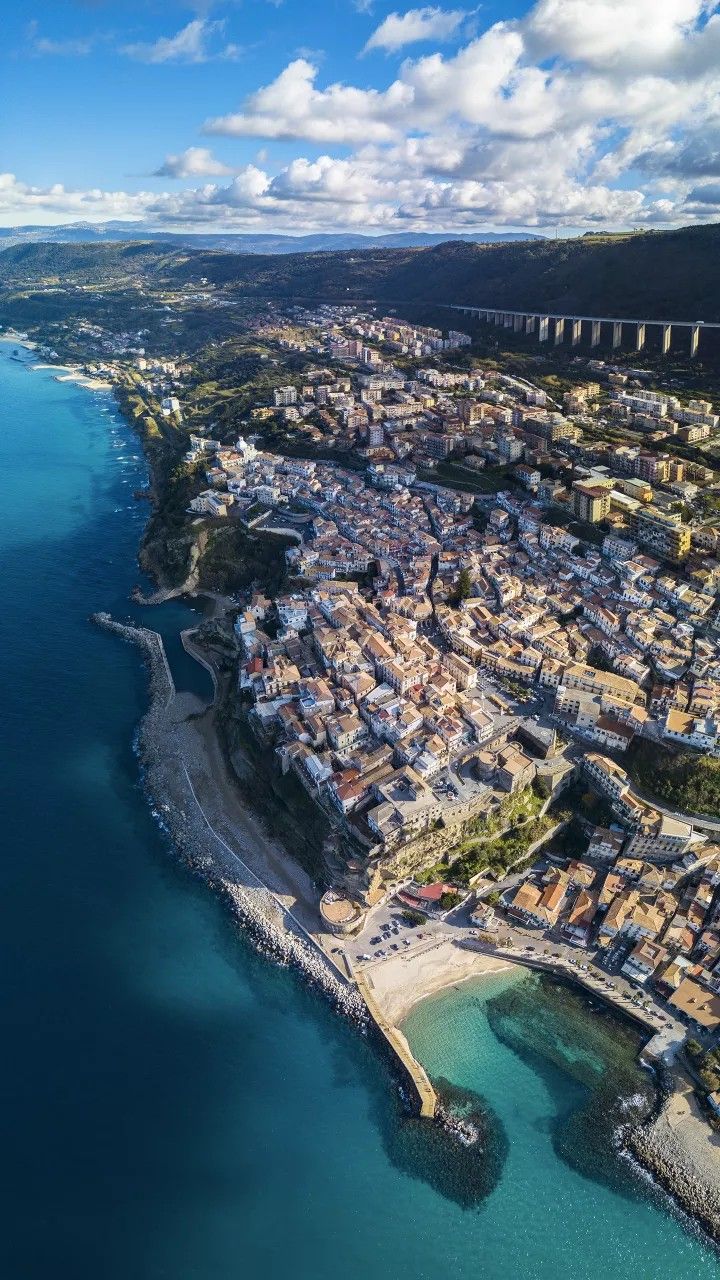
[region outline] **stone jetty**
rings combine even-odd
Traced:
[[[366,975],[360,973],[357,978],[358,987],[382,1042],[388,1046],[393,1060],[405,1083],[411,1089],[421,1116],[432,1119],[436,1115],[437,1100],[435,1092],[425,1071],[412,1054],[405,1036],[393,1025],[388,1021],[376,1000]]]

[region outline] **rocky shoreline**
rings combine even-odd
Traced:
[[[181,857],[223,898],[255,949],[282,965],[297,969],[307,983],[322,994],[336,1010],[360,1026],[367,1027],[369,1020],[364,1002],[352,985],[341,978],[319,948],[311,944],[293,927],[275,898],[248,868],[244,883],[225,857],[201,816],[178,791],[183,785],[183,772],[179,757],[172,757],[167,750],[166,711],[175,698],[175,689],[161,637],[154,631],[129,623],[118,622],[105,612],[92,615],[92,622],[143,650],[149,673],[150,705],[139,727],[137,746],[143,770],[144,783],[155,814]]]
[[[676,1076],[661,1079],[659,1104],[652,1118],[623,1134],[621,1148],[692,1220],[715,1245],[720,1244],[720,1157],[713,1132],[703,1118],[692,1114],[698,1109],[690,1085],[683,1085]],[[677,1112],[684,1109],[684,1119],[678,1124]]]
[[[684,1162],[684,1154],[679,1146],[663,1134],[641,1128],[630,1135],[627,1140],[627,1148],[643,1170],[647,1171],[655,1182],[698,1224],[706,1235],[716,1244],[720,1243],[720,1196],[712,1192],[704,1181],[694,1175]]]

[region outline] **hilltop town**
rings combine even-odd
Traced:
[[[720,1072],[712,1054],[720,1019],[720,665],[720,486],[714,466],[720,419],[708,400],[660,388],[648,370],[577,355],[563,378],[527,378],[473,357],[471,336],[338,306],[266,308],[250,327],[270,373],[255,400],[245,395],[239,423],[221,376],[210,384],[193,361],[153,357],[138,334],[109,335],[90,323],[77,331],[88,346],[87,373],[112,379],[152,448],[172,452],[172,479],[161,492],[182,496],[182,532],[198,550],[196,587],[224,534],[238,534],[232,548],[266,547],[281,566],[270,585],[259,576],[239,588],[232,571],[211,584],[233,597],[220,652],[230,713],[251,731],[279,777],[293,776],[326,825],[319,880],[323,926],[344,940],[349,964],[370,970],[399,950],[397,919],[424,925],[426,944],[455,934],[465,946],[574,966],[607,995],[629,982],[623,995],[675,1049],[689,1027],[710,1107],[720,1107]],[[422,934],[402,941],[412,955]],[[527,933],[546,939],[541,954]]]

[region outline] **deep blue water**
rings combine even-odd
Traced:
[[[174,862],[141,793],[131,738],[146,701],[146,678],[137,652],[87,623],[92,610],[129,613],[128,594],[138,575],[135,557],[146,509],[131,496],[146,476],[133,435],[116,415],[111,401],[22,366],[0,343],[0,542],[2,571],[3,842],[0,885],[3,1035],[0,1063],[3,1179],[0,1234],[1,1280],[238,1280],[250,1277],[345,1280],[489,1277],[614,1276],[678,1278],[716,1274],[715,1258],[649,1199],[624,1197],[569,1170],[551,1142],[547,1120],[561,1092],[493,1035],[482,1012],[458,1012],[456,992],[421,1008],[413,1033],[432,1070],[488,1096],[511,1144],[500,1184],[479,1208],[463,1211],[398,1158],[399,1112],[385,1071],[368,1046],[295,980],[249,952],[209,893]],[[181,603],[151,613],[151,623],[166,633],[179,686],[207,691],[207,676],[181,652],[175,636],[195,616]]]

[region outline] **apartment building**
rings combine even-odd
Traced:
[[[610,508],[610,488],[587,481],[579,480],[572,483],[572,509],[577,518],[586,523],[598,523],[608,515]]]
[[[692,537],[690,528],[683,524],[677,513],[663,511],[652,505],[638,509],[633,518],[633,527],[634,533],[640,543],[662,559],[675,563],[680,563],[686,559],[690,550]]]

